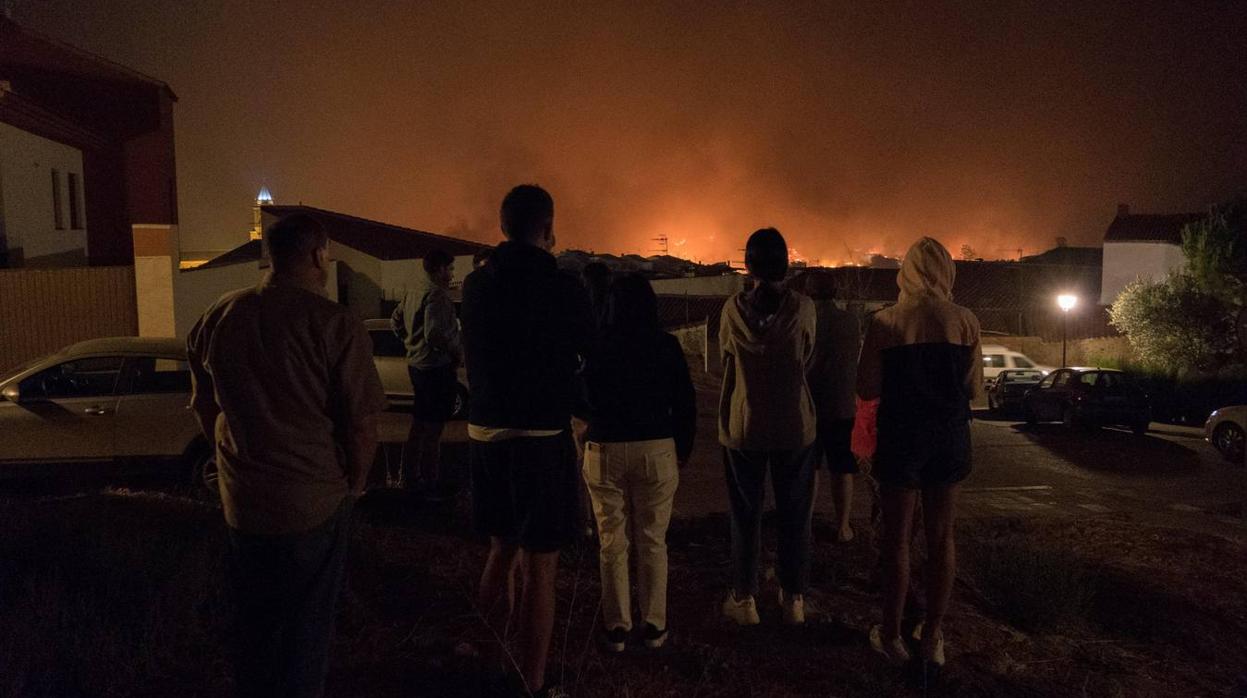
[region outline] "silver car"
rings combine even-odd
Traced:
[[[1211,413],[1205,424],[1205,437],[1222,455],[1227,460],[1243,466],[1247,441],[1247,406],[1237,405],[1223,407]]]
[[[53,478],[64,481],[105,481],[120,475],[156,475],[188,482],[201,481],[205,467],[211,467],[211,454],[189,406],[191,380],[183,343],[178,339],[122,337],[83,341],[0,375],[0,479]]]
[[[411,379],[409,374],[405,348],[393,331],[389,319],[369,319],[364,322],[373,344],[374,361],[392,410],[401,410],[410,411],[413,398]],[[465,420],[467,416],[468,390],[466,386],[466,377],[464,369],[461,365],[458,370],[458,384],[452,420]]]

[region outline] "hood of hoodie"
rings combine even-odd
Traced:
[[[726,307],[730,316],[728,326],[736,346],[743,350],[758,354],[766,353],[767,346],[792,343],[800,328],[800,298],[794,292],[786,291],[777,311],[769,320],[764,328],[757,328],[746,316],[747,310],[742,306],[748,302],[744,292],[740,293],[730,299]]]
[[[923,237],[912,245],[906,253],[897,277],[897,283],[900,290],[899,301],[914,300],[924,296],[951,302],[956,269],[951,255],[941,243],[929,237]]]

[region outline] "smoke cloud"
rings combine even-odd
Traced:
[[[1041,251],[1063,235],[1073,244],[1098,244],[1120,201],[1151,212],[1193,210],[1244,192],[1247,156],[1247,72],[1241,42],[1247,27],[1242,11],[1158,3],[1000,3],[924,9],[882,3],[706,5],[702,3],[561,5],[254,2],[143,3],[87,0],[61,5],[19,5],[16,20],[167,80],[180,97],[176,117],[184,247],[221,249],[243,242],[255,190],[267,183],[279,203],[304,203],[484,241],[497,240],[496,206],[511,184],[537,181],[555,194],[560,246],[615,252],[652,252],[660,235],[669,236],[672,253],[709,261],[741,258],[744,239],[757,227],[776,226],[803,257],[838,264],[872,251],[898,253],[921,234],[991,259]]]

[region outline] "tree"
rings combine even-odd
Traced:
[[[1182,249],[1186,260],[1185,269],[1199,290],[1241,307],[1244,303],[1244,291],[1247,286],[1247,202],[1240,201],[1214,208],[1206,219],[1185,226],[1182,233]]]
[[[1110,308],[1110,322],[1126,335],[1135,351],[1144,362],[1175,373],[1191,369],[1213,370],[1232,360],[1236,352],[1235,325],[1237,306],[1204,290],[1193,274],[1178,272],[1159,282],[1139,280],[1127,286]]]
[[[960,255],[962,260],[967,261],[973,261],[979,258],[978,254],[970,244],[963,244],[960,249]]]

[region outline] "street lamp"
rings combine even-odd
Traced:
[[[1063,312],[1062,319],[1062,368],[1067,367],[1067,355],[1066,351],[1067,335],[1068,314],[1076,305],[1078,300],[1077,296],[1070,294],[1062,294],[1057,297],[1057,303]]]

